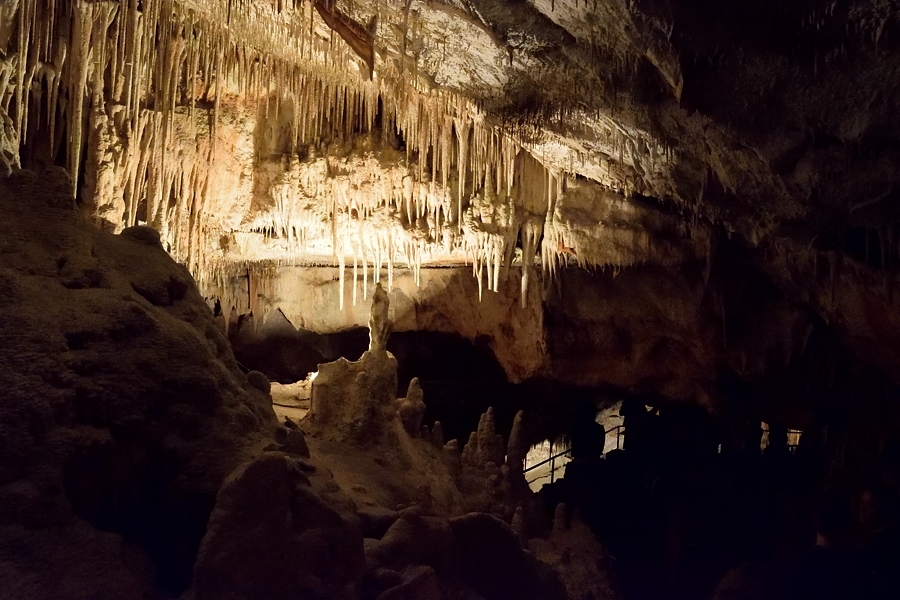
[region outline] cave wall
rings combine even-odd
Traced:
[[[267,394],[251,385],[235,361],[228,344],[185,267],[174,262],[162,248],[156,231],[148,228],[125,229],[118,237],[96,229],[77,215],[71,197],[71,181],[63,169],[50,168],[39,176],[22,170],[0,182],[2,302],[0,306],[0,380],[5,391],[0,406],[0,502],[5,506],[0,521],[0,552],[5,557],[0,579],[9,597],[86,598],[97,596],[135,598],[150,594],[179,594],[190,582],[191,568],[220,484],[277,423]]]

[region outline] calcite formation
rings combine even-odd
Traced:
[[[117,236],[94,229],[78,217],[71,202],[71,183],[62,169],[50,168],[40,176],[22,170],[0,183],[0,207],[3,211],[0,322],[3,400],[0,404],[0,546],[5,560],[0,579],[7,596],[39,599],[111,597],[129,599],[179,597],[204,598],[381,598],[413,593],[502,600],[511,588],[522,598],[562,600],[566,595],[555,571],[529,554],[504,521],[492,515],[474,513],[457,485],[461,467],[457,441],[444,444],[440,424],[422,428],[423,394],[417,383],[398,401],[396,361],[384,348],[389,331],[387,294],[379,287],[372,314],[378,344],[359,361],[322,364],[313,385],[312,412],[307,420],[275,422],[268,378],[257,370],[244,374],[186,269],[164,252],[157,230],[144,226],[128,227]],[[473,453],[503,461],[503,444],[486,415]],[[466,474],[471,482],[484,475],[480,471]],[[58,565],[51,578],[46,575],[50,563]],[[484,569],[487,554],[496,562]]]
[[[721,438],[723,452],[752,449],[756,421],[805,428],[803,437],[834,453],[829,471],[848,480],[889,455],[900,370],[900,312],[895,298],[900,264],[900,86],[900,6],[891,1],[723,2],[628,0],[8,0],[0,5],[0,328],[4,398],[0,407],[0,555],[13,559],[0,570],[4,594],[30,598],[291,596],[367,598],[417,597],[550,598],[613,595],[603,565],[583,557],[605,555],[560,503],[549,540],[533,540],[542,523],[522,473],[529,416],[519,413],[505,442],[497,427],[508,415],[488,409],[466,445],[455,440],[460,425],[425,419],[425,377],[398,394],[398,362],[387,350],[391,330],[452,333],[496,363],[495,380],[590,387],[628,398],[631,451],[642,452],[643,401],[666,407],[704,405],[740,440]],[[648,478],[616,498],[645,499],[673,514],[666,561],[676,575],[700,556],[689,530],[710,497],[702,476],[683,487],[696,493],[657,503],[656,492],[669,489],[647,463],[632,470]],[[315,370],[308,419],[274,423],[269,378],[292,382]],[[358,361],[338,359],[314,332],[340,332],[369,323],[369,348]],[[590,460],[574,459],[562,488],[602,479],[598,447],[588,444]],[[606,490],[570,491],[568,499],[591,511],[607,498]],[[705,441],[695,449],[713,463],[715,443],[699,419],[683,418]],[[577,431],[598,434],[588,409]],[[51,579],[36,571],[47,564],[60,567]],[[605,513],[584,516],[597,529]]]
[[[597,243],[570,237],[573,227],[591,226],[565,214],[566,192],[577,170],[571,148],[567,159],[543,157],[548,145],[536,142],[528,127],[508,126],[484,109],[480,99],[524,65],[482,68],[509,54],[475,7],[466,10],[444,4],[362,6],[311,3],[149,0],[92,1],[24,0],[7,7],[2,25],[8,42],[0,98],[16,145],[26,148],[30,161],[65,161],[85,211],[111,231],[146,222],[161,232],[166,248],[189,266],[203,287],[246,263],[313,264],[332,261],[363,275],[363,300],[370,268],[377,283],[385,266],[390,288],[394,263],[418,272],[422,265],[471,263],[480,289],[497,290],[500,270],[515,260],[524,264],[523,285],[526,289],[537,249],[546,268],[575,255],[581,265],[627,264],[635,259],[595,250]],[[661,169],[673,156],[656,141],[606,122],[596,128],[622,160],[650,151],[652,168]],[[605,173],[588,195],[636,188],[606,161]],[[454,32],[437,55],[427,42],[444,25]],[[625,236],[623,248],[650,243]],[[476,61],[452,74],[454,60]],[[17,151],[6,158],[7,167],[19,164]],[[470,54],[453,55],[462,41]]]
[[[5,3],[0,16],[0,170],[65,165],[81,210],[111,232],[144,223],[158,230],[165,249],[190,269],[205,296],[218,296],[225,310],[241,303],[229,282],[240,276],[303,265],[334,266],[342,283],[333,295],[340,308],[367,301],[375,282],[393,290],[396,266],[422,284],[422,267],[471,267],[479,296],[504,291],[510,273],[520,281],[519,304],[528,305],[539,278],[545,287],[564,265],[612,271],[646,265],[688,270],[703,260],[708,277],[727,236],[758,251],[758,260],[790,297],[840,326],[842,338],[866,355],[893,335],[873,335],[856,304],[874,305],[880,330],[897,332],[891,301],[900,240],[891,207],[897,182],[891,143],[897,95],[878,86],[894,79],[898,10],[880,1],[856,0],[842,10],[811,7],[723,6],[707,14],[658,2],[535,0],[515,6],[493,0],[435,2],[387,0],[381,3],[218,0],[21,0]],[[828,264],[836,282],[845,245],[866,273],[850,283],[867,289],[849,304],[808,297],[802,288],[818,286],[818,270],[805,268],[801,277],[788,264],[800,254],[804,263]],[[741,23],[777,23],[775,39],[758,39]],[[720,40],[708,20],[718,19],[742,33]],[[843,240],[846,233],[866,237],[862,252]],[[867,280],[875,276],[886,291],[869,293]],[[248,280],[247,300],[253,311],[257,288]]]

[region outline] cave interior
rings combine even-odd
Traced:
[[[900,4],[889,0],[8,0],[0,4],[0,585],[4,599],[163,600],[635,600],[900,599],[900,36]]]

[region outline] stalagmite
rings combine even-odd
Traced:
[[[524,466],[524,461],[528,450],[528,446],[524,439],[523,424],[524,414],[521,410],[517,412],[514,418],[507,446],[507,465],[518,472],[521,472]]]
[[[377,284],[373,297],[369,320],[370,339],[369,348],[369,352],[377,352],[385,350],[388,337],[390,335],[392,324],[389,318],[389,299],[388,295],[380,284]]]

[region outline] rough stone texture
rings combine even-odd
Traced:
[[[527,597],[556,598],[560,583],[518,546],[506,547],[510,532],[492,521],[472,526],[499,544],[500,569],[487,575],[466,556],[469,547],[486,545],[463,521],[458,534],[448,517],[467,511],[456,481],[460,460],[455,443],[437,449],[431,436],[409,435],[396,408],[396,361],[385,351],[367,352],[359,362],[340,361],[322,366],[313,386],[313,419],[277,427],[264,376],[241,373],[221,329],[184,268],[175,264],[147,229],[138,228],[117,237],[89,227],[71,210],[51,201],[37,209],[22,200],[36,193],[38,178],[24,173],[0,184],[0,252],[3,256],[0,337],[4,343],[0,380],[8,393],[0,404],[0,554],[0,581],[9,598],[170,598],[192,586],[184,598],[359,598],[367,563],[383,598],[500,598],[497,585],[530,585]],[[504,447],[488,414],[476,434],[479,457],[503,461]],[[382,536],[364,556],[363,520],[368,532]],[[421,397],[413,387],[412,398],[419,425]],[[411,506],[398,517],[394,507]]]
[[[321,365],[312,386],[309,416],[312,424],[322,430],[327,430],[329,437],[343,437],[361,443],[378,439],[389,429],[387,425],[395,416],[394,402],[397,388],[396,359],[386,351],[364,353],[359,361],[353,362],[342,359]]]
[[[507,446],[507,452],[506,461],[510,468],[520,472],[524,466],[524,461],[528,451],[528,447],[524,435],[523,426],[524,412],[520,410],[516,413],[511,430]]]
[[[123,237],[134,240],[152,247],[162,247],[160,235],[158,231],[148,226],[131,226],[123,229],[119,234]]]
[[[704,259],[709,272],[722,245],[741,247],[794,304],[833,324],[845,345],[896,382],[898,323],[893,297],[898,266],[897,139],[899,8],[887,0],[791,3],[716,3],[691,0],[533,0],[523,3],[477,0],[461,4],[391,0],[383,4],[345,1],[339,9],[357,23],[372,23],[378,51],[373,81],[344,43],[331,40],[327,24],[298,6],[248,4],[222,15],[220,4],[204,0],[141,22],[143,34],[167,47],[189,46],[183,32],[196,27],[202,46],[222,32],[222,45],[197,49],[207,58],[220,52],[227,78],[212,73],[214,59],[188,65],[198,52],[165,53],[136,76],[114,49],[127,49],[125,12],[81,0],[66,19],[53,19],[55,3],[36,0],[19,25],[18,2],[3,5],[0,66],[10,106],[0,143],[25,164],[40,169],[62,157],[81,192],[81,208],[97,222],[114,230],[144,222],[160,230],[165,248],[189,265],[207,295],[221,294],[227,311],[237,289],[246,290],[251,311],[259,297],[252,276],[239,288],[219,282],[288,263],[325,264],[338,260],[344,300],[340,320],[352,320],[351,295],[375,263],[389,282],[396,264],[421,281],[421,266],[473,265],[472,297],[495,293],[532,307],[536,262],[550,272],[565,265],[618,269],[646,266],[676,270]],[[657,345],[645,339],[603,374],[603,381],[638,393],[659,378],[667,399],[707,401],[713,356],[689,347],[674,330]],[[495,320],[486,327],[473,316],[452,325],[467,337],[490,334],[501,361],[516,381],[540,372],[541,328],[521,352]],[[111,75],[96,78],[81,53],[60,46],[66,43],[97,55]],[[827,294],[821,265],[827,264],[847,294]],[[663,355],[661,372],[640,378],[635,365],[652,362],[654,353]],[[110,19],[108,41],[86,24]],[[462,311],[438,311],[421,320],[454,320]],[[688,367],[703,372],[692,381],[678,381],[674,374]],[[193,72],[186,79],[155,89],[172,72]],[[849,277],[837,265],[847,258],[859,272]],[[414,310],[428,291],[407,295]],[[509,262],[525,269],[504,280]],[[278,63],[261,74],[248,65]],[[133,97],[133,92],[153,88],[154,97]],[[39,76],[18,65],[41,65]],[[798,255],[804,268],[790,267]]]
[[[516,506],[521,502],[523,493],[529,494],[521,469],[511,469],[506,463],[506,453],[502,436],[496,433],[493,412],[493,408],[489,408],[481,417],[476,431],[472,432],[460,455],[458,484],[466,499],[466,504],[472,512],[484,512],[496,515],[508,522],[513,516]]]
[[[479,305],[474,281],[467,272],[448,269],[422,271],[422,288],[417,292],[409,279],[396,274],[390,314],[397,330],[449,331],[487,344],[512,382],[541,375],[568,384],[617,388],[629,394],[700,403],[719,410],[723,401],[722,375],[736,374],[749,385],[764,387],[766,395],[786,405],[815,403],[819,391],[804,391],[805,381],[819,378],[804,371],[816,338],[830,330],[840,331],[835,347],[846,342],[851,352],[891,377],[900,353],[895,347],[896,312],[891,307],[891,275],[871,277],[848,257],[843,262],[816,250],[771,250],[773,259],[786,252],[773,266],[762,269],[751,254],[721,245],[709,264],[699,260],[677,269],[648,265],[594,272],[573,268],[558,272],[555,282],[543,291],[534,286],[526,310],[517,305],[511,276],[507,293],[487,294]],[[277,271],[258,288],[268,290],[260,301],[282,304],[297,324],[332,332],[366,324],[365,303],[339,309],[332,298],[339,293],[333,268],[285,268]],[[822,308],[811,312],[808,302]],[[803,421],[790,418],[801,429]],[[814,273],[817,284],[808,284]],[[848,354],[841,361],[855,360]]]
[[[494,421],[493,408],[489,408],[482,416],[479,422],[477,430],[473,432],[462,453],[462,465],[474,468],[480,468],[489,463],[498,466],[505,463],[505,451],[502,436],[496,433],[496,427]]]
[[[592,598],[596,600],[616,598],[618,596],[611,573],[610,559],[604,547],[596,541],[594,534],[576,515],[571,517],[566,513],[564,504],[559,504],[551,533],[547,539],[535,538],[528,540],[527,547],[539,559],[552,566],[559,575],[565,586],[568,598]]]
[[[536,284],[529,287],[527,308],[520,308],[520,288],[516,269],[511,270],[508,278],[502,279],[499,293],[486,293],[479,302],[477,283],[469,269],[422,269],[419,287],[408,270],[395,269],[392,289],[389,293],[390,305],[389,317],[394,331],[435,331],[456,333],[469,340],[485,338],[512,381],[520,381],[539,373],[543,366],[545,352],[541,287]],[[280,267],[256,272],[251,270],[255,293],[253,310],[265,315],[264,322],[287,320],[293,332],[285,331],[284,337],[298,337],[297,330],[331,333],[367,326],[373,287],[370,273],[367,300],[362,299],[362,274],[356,282],[358,294],[356,306],[350,300],[350,284],[346,283],[344,307],[339,307],[340,286],[338,269],[326,267]],[[206,288],[209,295],[223,298],[223,307],[234,305],[241,315],[250,311],[246,274]],[[232,338],[240,361],[242,343]],[[277,339],[279,335],[272,333],[268,337]]]
[[[187,264],[207,294],[233,300],[246,287],[247,309],[255,314],[267,287],[249,271],[286,263],[341,264],[322,304],[339,304],[334,323],[357,322],[352,306],[374,261],[389,282],[396,264],[409,268],[406,285],[403,327],[457,331],[469,339],[485,335],[512,380],[542,375],[666,401],[690,401],[721,409],[731,381],[751,389],[757,410],[803,428],[815,407],[840,416],[860,404],[858,389],[883,402],[900,376],[900,321],[894,296],[900,253],[898,142],[900,8],[885,0],[816,1],[799,3],[674,0],[567,0],[340,3],[348,22],[371,23],[377,43],[376,78],[363,82],[359,63],[303,3],[226,3],[199,0],[164,11],[144,10],[138,24],[107,2],[72,1],[62,13],[55,1],[37,0],[0,6],[0,79],[8,112],[0,115],[0,174],[21,163],[38,169],[65,160],[72,181],[53,168],[44,177],[14,172],[7,183],[11,191],[29,190],[27,210],[71,210],[76,183],[84,213],[109,230],[147,222],[161,233],[162,246]],[[1,327],[18,360],[7,379],[26,377],[30,395],[11,385],[11,398],[28,397],[6,416],[0,484],[24,477],[45,452],[55,457],[41,473],[66,473],[46,486],[52,498],[63,488],[79,515],[114,532],[168,503],[145,495],[142,480],[176,480],[174,506],[188,505],[194,530],[232,456],[193,463],[211,429],[233,438],[251,432],[267,408],[251,390],[248,403],[231,402],[246,385],[233,366],[204,359],[227,354],[221,337],[201,327],[199,341],[181,330],[145,347],[161,312],[177,311],[194,293],[183,271],[116,279],[102,258],[102,240],[53,257],[30,249],[1,270],[3,301],[67,296],[55,304],[91,310],[18,311]],[[350,401],[324,392],[317,413],[345,439],[395,441],[403,448],[385,461],[408,471],[427,463],[394,418],[389,359],[366,374],[347,364],[329,369],[322,391],[338,377],[354,377]],[[491,440],[477,434],[463,466],[496,482],[506,480]],[[152,518],[146,531],[129,532],[157,557],[170,550],[183,572],[186,561]],[[452,287],[453,276],[421,274],[421,264],[474,266],[467,286]],[[154,61],[141,66],[122,53],[137,39],[158,41]],[[180,337],[192,338],[164,369],[156,358]],[[608,269],[603,273],[559,277],[563,265]],[[41,232],[20,233],[13,218],[0,248]],[[538,253],[548,276],[541,291],[530,268]],[[121,356],[127,363],[113,383],[100,378]],[[144,254],[128,251],[129,270],[146,266]],[[221,402],[230,407],[222,427],[210,416]],[[522,264],[521,283],[504,270],[511,261]],[[133,463],[163,465],[135,478]],[[101,297],[108,289],[128,301],[114,305]],[[453,474],[458,455],[448,445],[446,467]],[[405,584],[430,577],[425,573],[398,575]],[[238,272],[248,281],[214,289]],[[69,242],[51,226],[56,251]],[[58,428],[78,433],[61,442],[52,435]],[[202,489],[179,497],[180,485]]]
[[[454,518],[422,516],[416,509],[407,509],[380,540],[367,540],[366,553],[369,587],[376,589],[386,587],[377,598],[408,597],[401,595],[425,587],[440,590],[440,595],[408,596],[412,598],[481,598],[492,600],[512,598],[548,600],[567,597],[559,581],[546,565],[538,561],[522,548],[505,523],[487,514],[473,513]],[[402,573],[402,583],[394,574]],[[409,585],[412,580],[419,581],[415,586]]]
[[[660,268],[644,267],[625,270],[617,275],[573,271],[560,278],[560,293],[547,296],[547,353],[551,364],[548,370],[561,380],[587,386],[613,385],[640,394],[659,394],[670,399],[706,402],[717,375],[718,331],[703,302],[705,290],[701,273],[691,277],[689,271],[679,276]]]
[[[15,129],[15,125],[8,115],[5,110],[0,109],[0,176],[7,176],[20,167],[17,137]]]
[[[409,564],[429,566],[440,572],[445,572],[453,568],[453,535],[448,521],[444,518],[422,516],[411,508],[402,513],[381,539],[369,546],[366,552],[366,556],[371,568],[389,568],[398,570]]]
[[[388,296],[382,285],[378,283],[375,288],[369,315],[369,322],[368,324],[370,337],[369,348],[369,352],[383,352],[386,348],[386,343],[392,329],[392,323],[389,317],[389,301]]]
[[[417,378],[413,378],[410,382],[407,393],[405,397],[397,401],[398,409],[398,414],[403,424],[404,428],[411,437],[419,435],[425,439],[430,437],[427,427],[423,430],[422,419],[425,412],[425,404],[423,401],[423,393]]]
[[[488,514],[474,513],[450,520],[450,526],[455,540],[454,553],[462,578],[487,600],[497,600],[512,598],[548,600],[567,597],[554,573],[521,548],[513,533],[504,522]]]
[[[271,384],[268,378],[262,373],[258,371],[251,371],[247,373],[248,383],[265,394],[270,394],[271,390]]]
[[[336,600],[357,598],[365,563],[361,533],[358,522],[347,520],[313,491],[298,464],[285,454],[269,452],[238,469],[222,485],[202,543],[194,571],[193,597],[197,600],[241,600],[249,598],[286,599],[290,598]]]
[[[298,330],[288,321],[280,310],[272,310],[267,313],[261,322],[250,313],[241,318],[236,316],[235,321],[225,327],[236,358],[244,368],[265,372],[271,379],[280,383],[290,384],[306,378],[308,374],[315,371],[319,363],[324,362],[321,353],[313,344],[317,341],[316,336]]]
[[[0,586],[9,598],[146,598],[161,589],[178,594],[188,583],[196,551],[221,481],[276,422],[267,397],[247,383],[186,269],[176,264],[162,249],[98,231],[82,223],[65,202],[43,197],[53,185],[24,172],[0,183],[0,379],[0,503],[4,508],[0,522]]]
[[[310,452],[304,436],[301,431],[292,429],[287,432],[286,438],[282,446],[282,450],[287,453],[290,454],[308,458],[310,456]]]
[[[352,362],[344,359],[320,365],[319,372],[313,381],[309,416],[300,425],[310,434],[307,439],[313,456],[318,455],[320,462],[335,474],[335,479],[342,487],[359,491],[361,503],[370,506],[378,505],[385,509],[403,508],[413,505],[442,514],[457,514],[463,511],[464,504],[453,473],[449,470],[442,450],[434,447],[429,435],[423,439],[418,426],[421,418],[421,396],[413,393],[412,412],[406,415],[416,422],[405,428],[402,408],[407,399],[397,399],[397,361],[388,351],[366,351],[358,361]],[[387,305],[374,305],[373,312],[387,310]]]

